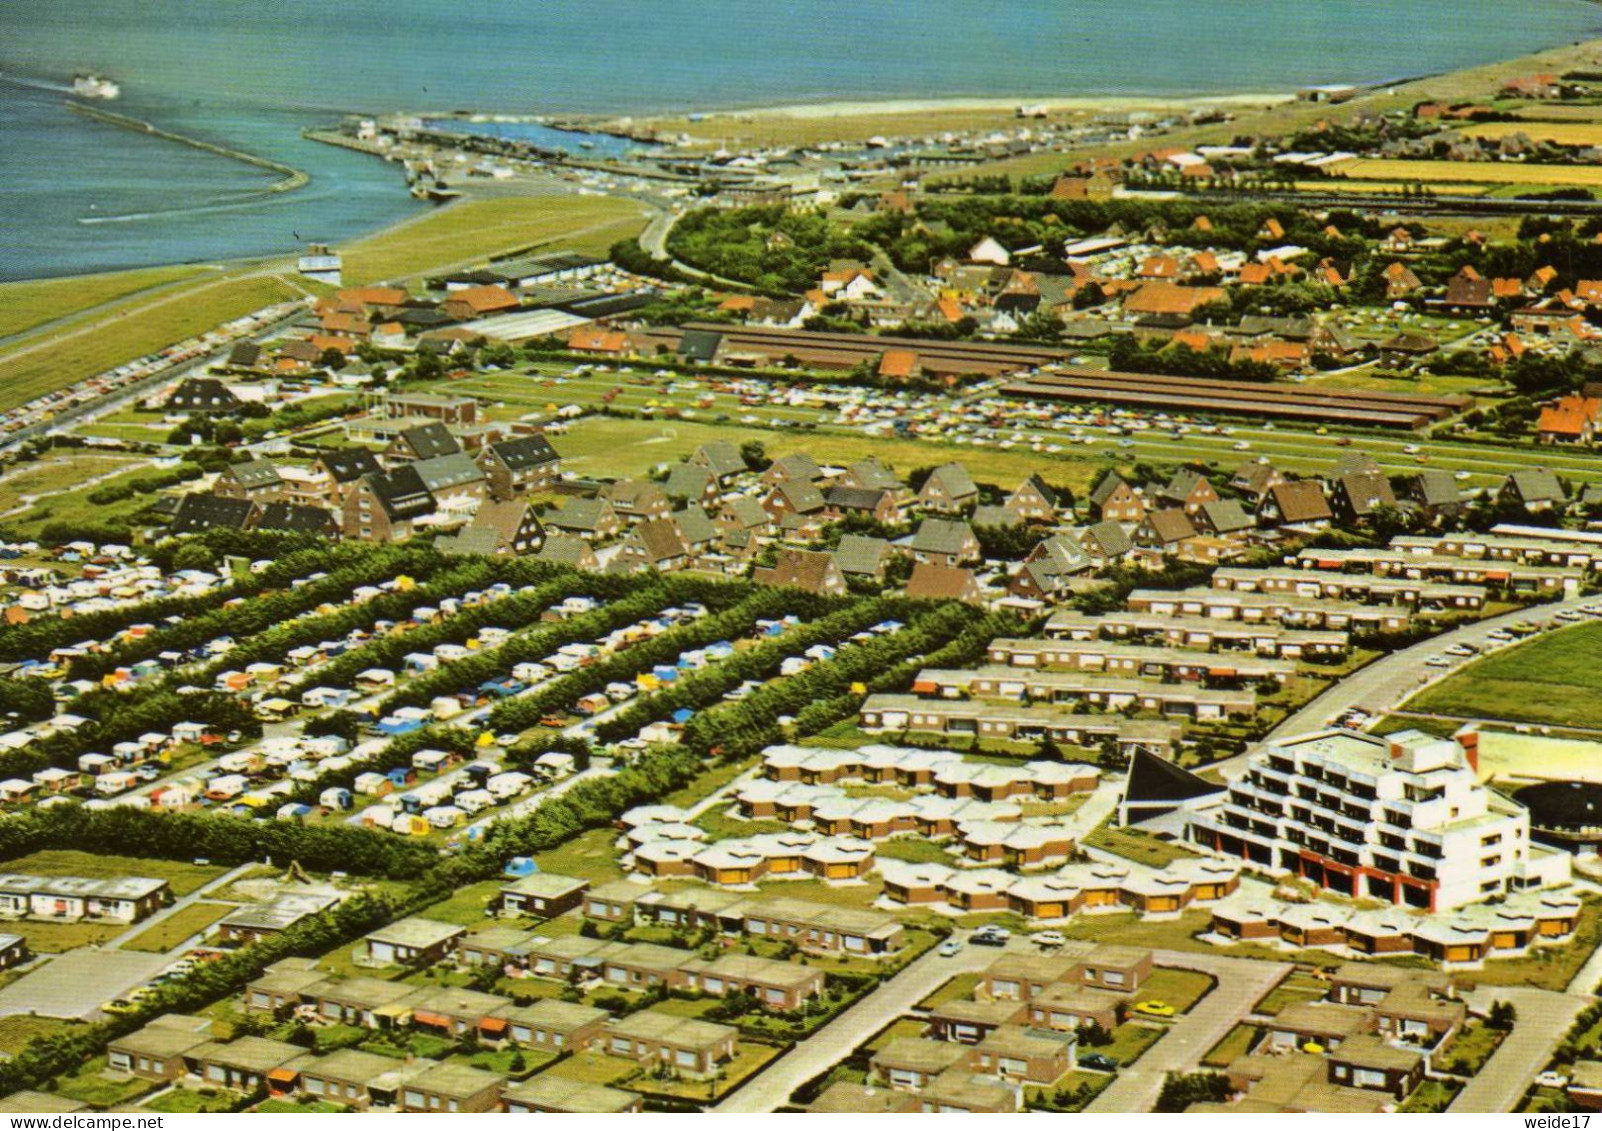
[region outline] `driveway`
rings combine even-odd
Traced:
[[[1516,1011],[1516,1024],[1502,1044],[1446,1110],[1453,1113],[1502,1113],[1512,1111],[1538,1072],[1542,1071],[1574,1019],[1593,999],[1570,994],[1520,987],[1493,987],[1481,987],[1465,997],[1477,1013],[1487,1011],[1493,999],[1512,1002]]]
[[[1186,1014],[1169,1026],[1169,1031],[1133,1065],[1120,1070],[1115,1081],[1089,1104],[1087,1111],[1102,1113],[1147,1113],[1155,1103],[1167,1073],[1196,1071],[1201,1058],[1250,1012],[1255,1003],[1291,971],[1291,964],[1226,956],[1159,950],[1153,952],[1156,966],[1200,970],[1218,979],[1215,988]]]

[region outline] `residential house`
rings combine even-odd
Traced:
[[[1048,484],[1038,474],[1030,474],[1007,498],[1004,505],[1027,521],[1055,522],[1062,508],[1072,504],[1063,494]]]
[[[259,502],[271,501],[278,498],[284,490],[283,481],[277,469],[270,460],[260,457],[256,457],[228,465],[219,473],[212,490],[219,497]]]
[[[391,464],[453,455],[462,452],[460,444],[454,435],[446,425],[436,421],[405,428],[392,441],[382,454],[384,461]]]
[[[733,1027],[646,1009],[606,1023],[603,1050],[611,1055],[633,1060],[648,1066],[659,1066],[673,1074],[699,1078],[711,1076],[718,1066],[734,1058],[739,1048],[739,1030]]]
[[[1137,523],[1145,516],[1145,504],[1134,488],[1115,472],[1109,471],[1098,483],[1090,495],[1092,515],[1102,521],[1111,521],[1121,523]]]
[[[1334,517],[1320,485],[1316,480],[1283,481],[1271,487],[1259,506],[1257,515],[1261,524],[1272,526],[1282,526],[1305,530],[1327,529]]]
[[[955,462],[939,466],[932,471],[917,495],[918,504],[927,511],[946,514],[958,514],[977,502],[979,493],[977,486],[964,466]]]
[[[422,966],[440,962],[453,950],[467,930],[459,925],[412,916],[398,920],[364,936],[363,945],[366,960],[374,965],[400,964]]]
[[[536,492],[552,489],[560,477],[560,457],[543,434],[535,434],[483,446],[476,459],[487,480],[491,497],[498,500],[505,500]]]
[[[847,590],[845,577],[834,555],[829,552],[791,548],[781,548],[773,567],[758,567],[752,571],[752,581],[758,584],[802,589],[808,592],[833,596],[844,594]]]
[[[560,510],[548,512],[544,518],[545,525],[554,530],[583,537],[592,541],[605,541],[617,535],[622,528],[622,523],[608,500],[604,498],[575,498],[569,500]]]
[[[967,522],[926,518],[908,540],[908,549],[916,563],[934,562],[944,566],[956,566],[979,560],[981,553],[980,543]]]
[[[1168,484],[1157,492],[1156,499],[1180,507],[1186,515],[1194,516],[1204,504],[1217,501],[1219,497],[1206,475],[1189,468],[1181,468],[1176,471]]]
[[[540,872],[523,877],[500,888],[502,914],[552,918],[578,906],[589,886],[588,881],[549,873]]]
[[[1562,483],[1554,473],[1544,467],[1516,471],[1508,475],[1499,489],[1498,498],[1503,501],[1518,504],[1532,514],[1566,506],[1567,493]]]
[[[957,600],[976,605],[984,603],[983,591],[971,569],[930,562],[919,562],[914,568],[906,588],[906,595],[916,599]]]

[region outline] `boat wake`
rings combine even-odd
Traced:
[[[187,216],[238,211],[257,207],[283,197],[279,193],[261,192],[240,200],[181,208],[101,216],[85,216],[76,218],[79,224],[90,225],[137,222],[168,219]]]
[[[56,93],[70,94],[74,93],[74,89],[70,84],[53,82],[0,73],[0,82]]]

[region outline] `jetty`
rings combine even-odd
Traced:
[[[311,181],[309,175],[303,171],[273,160],[160,128],[149,122],[69,99],[66,104],[70,111],[110,125],[170,141],[279,174],[281,179],[268,187],[267,191],[277,193],[288,192],[303,187]]]

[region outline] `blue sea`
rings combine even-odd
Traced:
[[[281,254],[310,241],[339,242],[403,218],[421,207],[406,195],[398,170],[374,159],[304,141],[298,131],[350,112],[481,110],[524,114],[639,113],[843,99],[1284,91],[1316,83],[1384,81],[1466,66],[1602,34],[1602,9],[1588,0],[751,0],[343,0],[71,0],[0,0],[0,73],[0,98],[0,280],[179,262]],[[275,175],[69,114],[59,85],[80,69],[102,72],[121,82],[125,96],[113,108],[168,128],[274,158],[312,173],[310,187],[281,197],[262,193]]]

